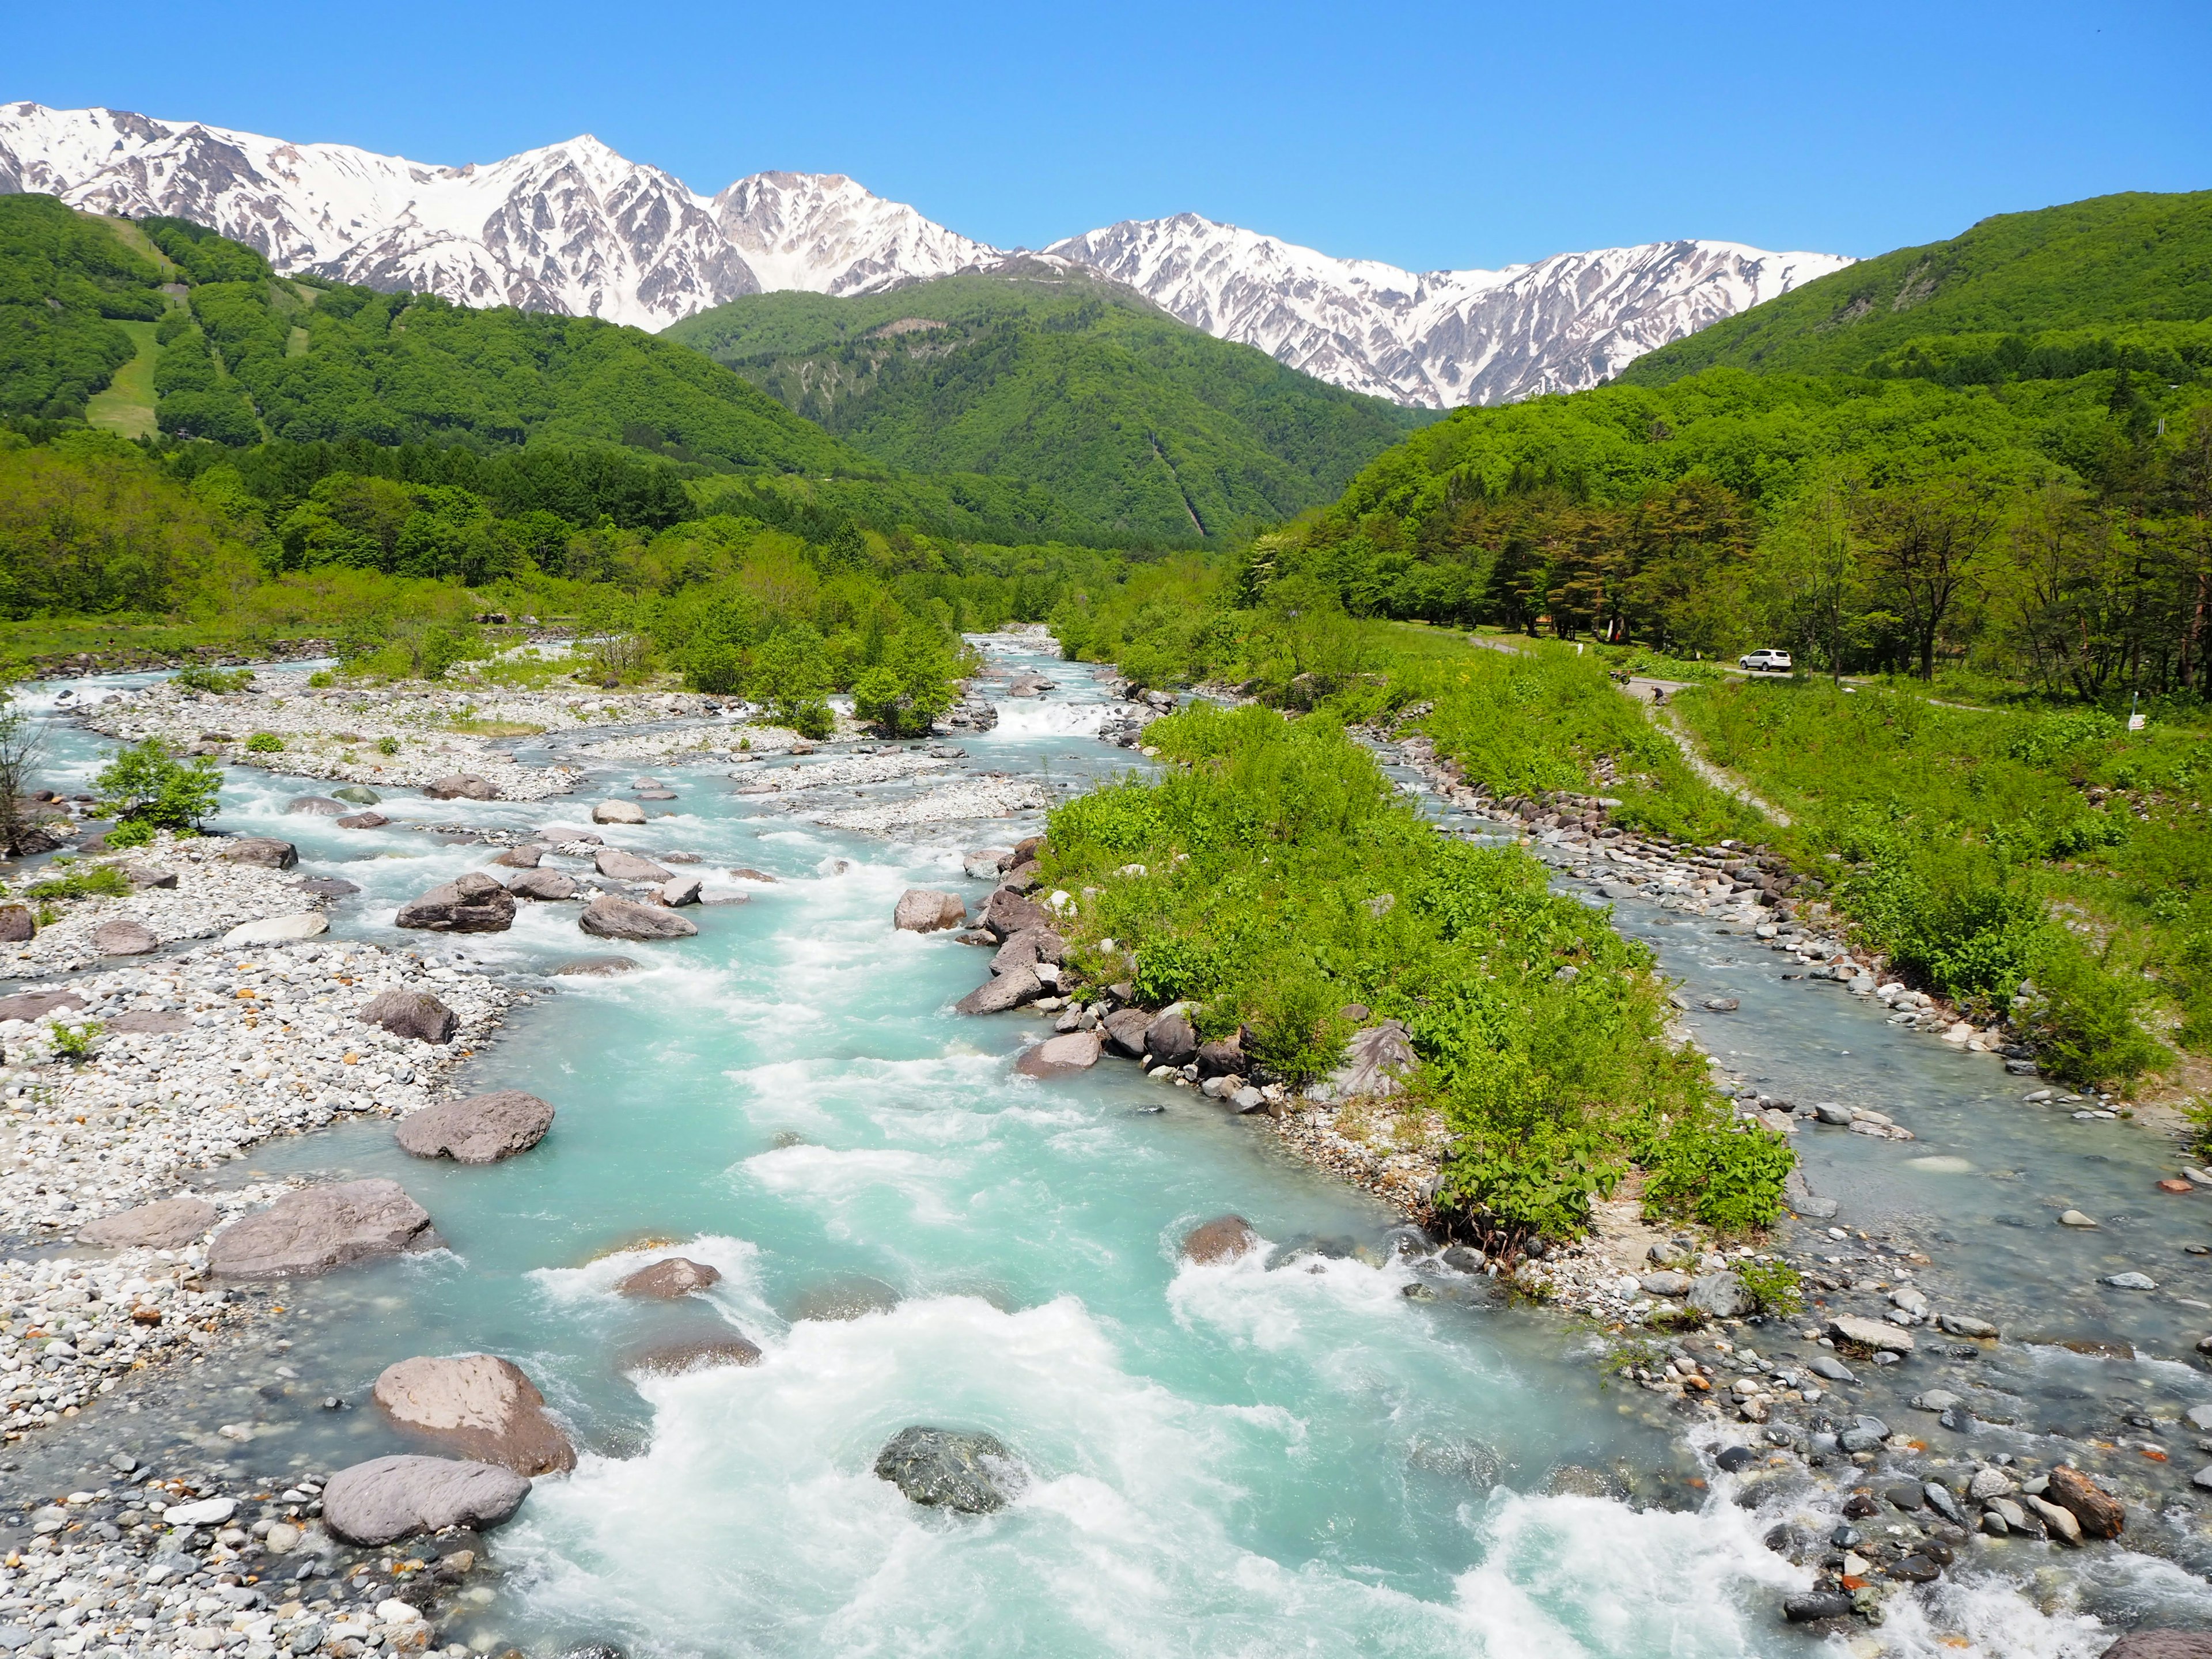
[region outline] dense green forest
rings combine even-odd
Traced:
[[[1626,384],[1657,386],[1716,366],[1808,374],[1911,373],[1916,352],[1939,357],[1944,338],[1974,336],[1977,379],[1984,383],[2118,367],[2126,347],[2160,360],[2158,378],[2176,379],[2167,352],[2200,370],[2212,359],[2212,331],[2200,325],[2212,323],[2212,191],[2170,194],[2126,193],[1984,220],[1954,239],[1870,258],[1653,352],[1632,363],[1620,378]],[[2083,362],[2084,349],[2109,350],[2109,361]]]
[[[1336,388],[1286,368],[1256,349],[1217,339],[1171,318],[1125,287],[1038,263],[1009,274],[953,276],[856,299],[787,292],[746,296],[672,325],[665,337],[697,348],[882,463],[909,471],[994,473],[1043,486],[1088,521],[1126,533],[1218,540],[1333,499],[1364,463],[1433,416]]]
[[[77,214],[48,196],[0,196],[0,415],[61,419],[83,416],[87,404],[137,352],[137,344],[118,319],[154,320],[166,310],[161,266],[149,252],[135,251],[111,222]]]

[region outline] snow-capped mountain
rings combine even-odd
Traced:
[[[1171,218],[1126,222],[1053,244],[1049,251],[1092,266],[1211,334],[1252,344],[1318,378],[1404,403],[1440,407],[1498,403],[1594,386],[1650,350],[1852,262],[1836,255],[1770,252],[1732,243],[1686,240],[1559,256],[1504,270],[1415,273],[1375,261],[1340,259],[1187,213]]]
[[[263,252],[279,270],[441,295],[457,302],[589,314],[654,330],[739,295],[785,289],[853,295],[963,270],[997,269],[1009,257],[839,176],[762,172],[708,198],[586,136],[485,165],[432,166],[337,144],[305,144],[100,108],[69,111],[21,102],[0,106],[0,191],[40,191],[99,213],[185,216]],[[1216,337],[1249,343],[1318,378],[1402,402],[1442,407],[1497,402],[1596,384],[1643,353],[1850,262],[1836,255],[1767,252],[1731,243],[1687,240],[1559,256],[1498,271],[1411,272],[1376,262],[1342,259],[1188,214],[1116,225],[1051,245],[1047,255],[1090,266]]]

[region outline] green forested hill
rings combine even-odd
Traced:
[[[83,416],[86,404],[137,352],[137,344],[118,319],[151,320],[163,313],[162,272],[155,258],[126,246],[120,226],[75,212],[49,196],[0,196],[0,415],[68,419]]]
[[[1038,264],[1012,274],[956,276],[854,299],[790,293],[747,296],[673,325],[665,335],[709,355],[884,464],[922,472],[966,471],[1017,477],[1049,489],[1077,514],[1125,533],[1213,538],[1328,501],[1372,458],[1433,416],[1335,388],[1284,366],[1255,349],[1218,340],[1180,323],[1122,287]]]
[[[1768,372],[1922,374],[1957,383],[2057,377],[2120,365],[2126,347],[2183,353],[2184,362],[2212,363],[2212,192],[2117,194],[2031,212],[1993,216],[1950,240],[1885,253],[1814,282],[1638,359],[1619,377],[1630,385],[1659,386],[1717,365]]]

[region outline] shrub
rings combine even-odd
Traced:
[[[377,752],[386,757],[395,756],[399,752],[400,744],[395,737],[387,735],[378,739],[375,744]]]
[[[222,777],[213,760],[202,755],[188,764],[176,758],[159,738],[150,738],[117,752],[95,781],[111,810],[125,823],[138,823],[151,830],[193,830],[216,808]]]
[[[1653,1138],[1644,1158],[1650,1176],[1645,1189],[1644,1207],[1648,1219],[1689,1216],[1723,1234],[1742,1233],[1770,1227],[1782,1212],[1784,1180],[1796,1161],[1785,1136],[1753,1125],[1729,1123],[1721,1108],[1711,1105],[1703,1111],[1671,1121]]]
[[[1758,1311],[1771,1316],[1786,1317],[1802,1311],[1804,1304],[1799,1273],[1785,1261],[1753,1261],[1739,1264],[1735,1270]]]
[[[2135,1017],[2149,988],[2142,981],[2106,972],[2076,944],[2054,940],[2037,965],[2034,995],[2023,1020],[2035,1042],[2039,1068],[2048,1075],[2068,1083],[2087,1085],[2132,1078],[2159,1065],[2166,1056],[2163,1047],[2145,1030]]]
[[[254,682],[254,674],[249,670],[228,671],[204,665],[191,665],[173,675],[172,684],[179,689],[213,694],[234,694],[249,689]]]
[[[144,846],[153,842],[160,832],[160,827],[145,819],[126,819],[118,823],[104,835],[106,844],[112,848],[125,850]],[[183,834],[189,832],[179,829],[172,833]]]
[[[307,684],[310,688],[321,689],[331,687],[337,683],[335,675],[327,670],[317,670],[309,675]]]
[[[92,1057],[96,1042],[104,1030],[103,1023],[90,1020],[78,1025],[70,1026],[58,1025],[52,1028],[52,1042],[56,1056],[73,1063],[80,1063]]]
[[[250,734],[244,746],[248,751],[260,753],[282,752],[285,748],[284,739],[274,733],[264,730]]]
[[[128,896],[134,889],[120,867],[105,864],[85,871],[73,871],[67,875],[33,883],[26,890],[28,896],[42,899],[72,899],[93,896]]]
[[[1572,1127],[1540,1121],[1518,1140],[1489,1138],[1466,1149],[1450,1163],[1442,1194],[1455,1208],[1486,1212],[1512,1232],[1560,1238],[1575,1237],[1589,1230],[1592,1202],[1614,1189],[1627,1169],[1611,1138],[1593,1126]]]

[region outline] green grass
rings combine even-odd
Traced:
[[[117,372],[106,390],[93,396],[87,404],[87,418],[93,426],[115,431],[127,439],[150,437],[155,433],[154,375],[161,349],[155,339],[156,323],[125,321],[118,325],[131,337],[137,353]]]

